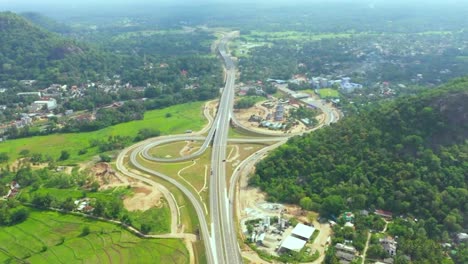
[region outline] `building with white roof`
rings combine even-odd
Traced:
[[[46,106],[47,110],[53,110],[57,108],[57,103],[56,99],[52,98],[43,98],[43,99],[36,101],[34,101],[33,105],[32,103],[32,107],[40,108],[44,106]]]
[[[296,226],[292,231],[292,235],[298,238],[308,241],[311,237],[315,230],[315,228],[314,227],[305,225],[301,223],[300,223],[296,225]]]
[[[305,246],[306,242],[305,240],[297,238],[291,235],[287,237],[286,238],[283,242],[282,242],[280,247],[279,250],[280,251],[284,250],[299,251]]]
[[[315,231],[315,227],[308,226],[300,223],[295,226],[296,227],[292,230],[291,235],[287,236],[285,240],[280,244],[279,251],[285,250],[298,251],[299,251],[305,246],[307,242]]]
[[[265,241],[266,234],[264,233],[259,234],[256,238],[256,242],[259,243],[263,243],[264,239]]]
[[[354,254],[358,251],[352,246],[348,246],[341,243],[337,243],[335,246],[336,249],[340,251],[347,252],[353,254]]]

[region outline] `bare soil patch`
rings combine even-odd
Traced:
[[[127,185],[130,183],[129,182],[118,176],[116,171],[109,165],[111,164],[101,162],[94,165],[90,170],[92,175],[98,182],[100,186],[100,189],[106,189],[121,186]]]
[[[135,211],[139,210],[144,211],[149,209],[153,207],[160,207],[162,204],[162,194],[155,190],[153,190],[149,187],[142,185],[133,188],[134,195],[130,197],[124,199],[124,206],[127,210],[131,211]],[[140,184],[142,183],[138,183],[138,185]]]
[[[163,204],[161,199],[163,196],[161,192],[155,188],[148,186],[143,183],[123,176],[117,172],[107,163],[97,163],[90,169],[92,176],[100,183],[100,189],[106,189],[118,187],[125,187],[130,186],[132,189],[134,194],[130,197],[126,197],[123,202],[126,209],[130,211],[142,210],[143,211],[147,210],[153,207],[159,207]]]

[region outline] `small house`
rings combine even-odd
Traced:
[[[390,237],[387,237],[383,239],[379,239],[380,244],[383,246],[384,250],[392,256],[395,256],[396,254],[397,247],[397,243],[394,239]]]

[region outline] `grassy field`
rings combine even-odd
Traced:
[[[130,213],[130,217],[132,220],[132,226],[136,227],[141,230],[142,223],[148,224],[150,228],[149,234],[165,234],[171,232],[170,227],[171,216],[169,207],[166,202],[160,207],[154,207],[149,209],[145,211],[134,211]]]
[[[257,137],[260,135],[253,133],[252,133],[248,131],[244,131],[237,128],[234,128],[230,127],[228,133],[228,137],[231,138],[244,138]]]
[[[62,150],[67,150],[70,154],[70,158],[65,162],[69,164],[88,160],[100,151],[96,148],[89,148],[87,153],[83,155],[78,155],[78,151],[89,146],[90,139],[106,139],[110,136],[124,136],[135,137],[140,129],[147,128],[152,128],[160,130],[163,135],[167,134],[184,133],[184,131],[190,129],[194,131],[200,130],[206,122],[201,109],[204,102],[194,102],[169,107],[164,109],[150,111],[146,112],[143,120],[129,122],[109,127],[96,131],[84,133],[57,134],[51,135],[12,140],[0,143],[1,152],[7,152],[11,161],[17,159],[19,151],[27,148],[32,153],[42,153],[50,156],[55,159],[59,157]],[[172,117],[166,118],[167,113],[171,113]]]
[[[158,171],[167,175],[179,181],[195,194],[200,195],[203,201],[208,206],[208,189],[202,190],[205,184],[205,169],[207,173],[206,182],[207,180],[205,188],[209,185],[211,149],[211,147],[200,156],[192,161],[188,161],[175,163],[164,163],[152,162],[139,158],[139,163],[148,168]],[[180,170],[180,177],[178,174]],[[207,169],[204,168],[208,165]]]
[[[149,150],[149,154],[153,156],[153,157],[162,158],[170,157],[173,158],[180,157],[180,151],[181,151],[183,147],[187,145],[187,142],[183,141],[179,142],[176,142],[159,146],[152,148]]]
[[[11,262],[40,263],[135,263],[135,261],[139,263],[189,263],[189,256],[182,241],[174,239],[141,239],[116,225],[75,216],[46,211],[41,212],[32,211],[29,218],[23,223],[9,227],[0,227],[0,263],[7,263]],[[89,235],[81,236],[82,231],[85,226],[89,227],[90,231]]]
[[[254,153],[266,147],[272,143],[240,143],[236,144],[232,143],[228,146],[228,150],[227,154],[230,156],[226,162],[226,173],[227,177],[226,182],[228,189],[231,177],[234,172],[235,168],[239,165],[240,161],[245,160],[249,156]],[[234,158],[234,161],[230,160]]]
[[[318,92],[321,98],[338,98],[339,96],[339,92],[336,90],[328,88],[324,89],[318,89]]]

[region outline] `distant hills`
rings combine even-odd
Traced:
[[[50,18],[39,13],[33,12],[27,12],[19,14],[34,24],[39,26],[49,31],[62,34],[66,34],[71,32],[71,28],[68,26],[64,24],[58,22]]]
[[[67,39],[38,26],[21,16],[10,12],[0,12],[0,81],[8,81],[26,79],[36,79],[43,83],[64,83],[77,82],[81,80],[91,78],[99,74],[106,73],[113,70],[116,65],[114,57],[88,45],[69,39]],[[54,27],[55,24],[39,16],[32,14],[26,14],[29,19],[50,28]]]

